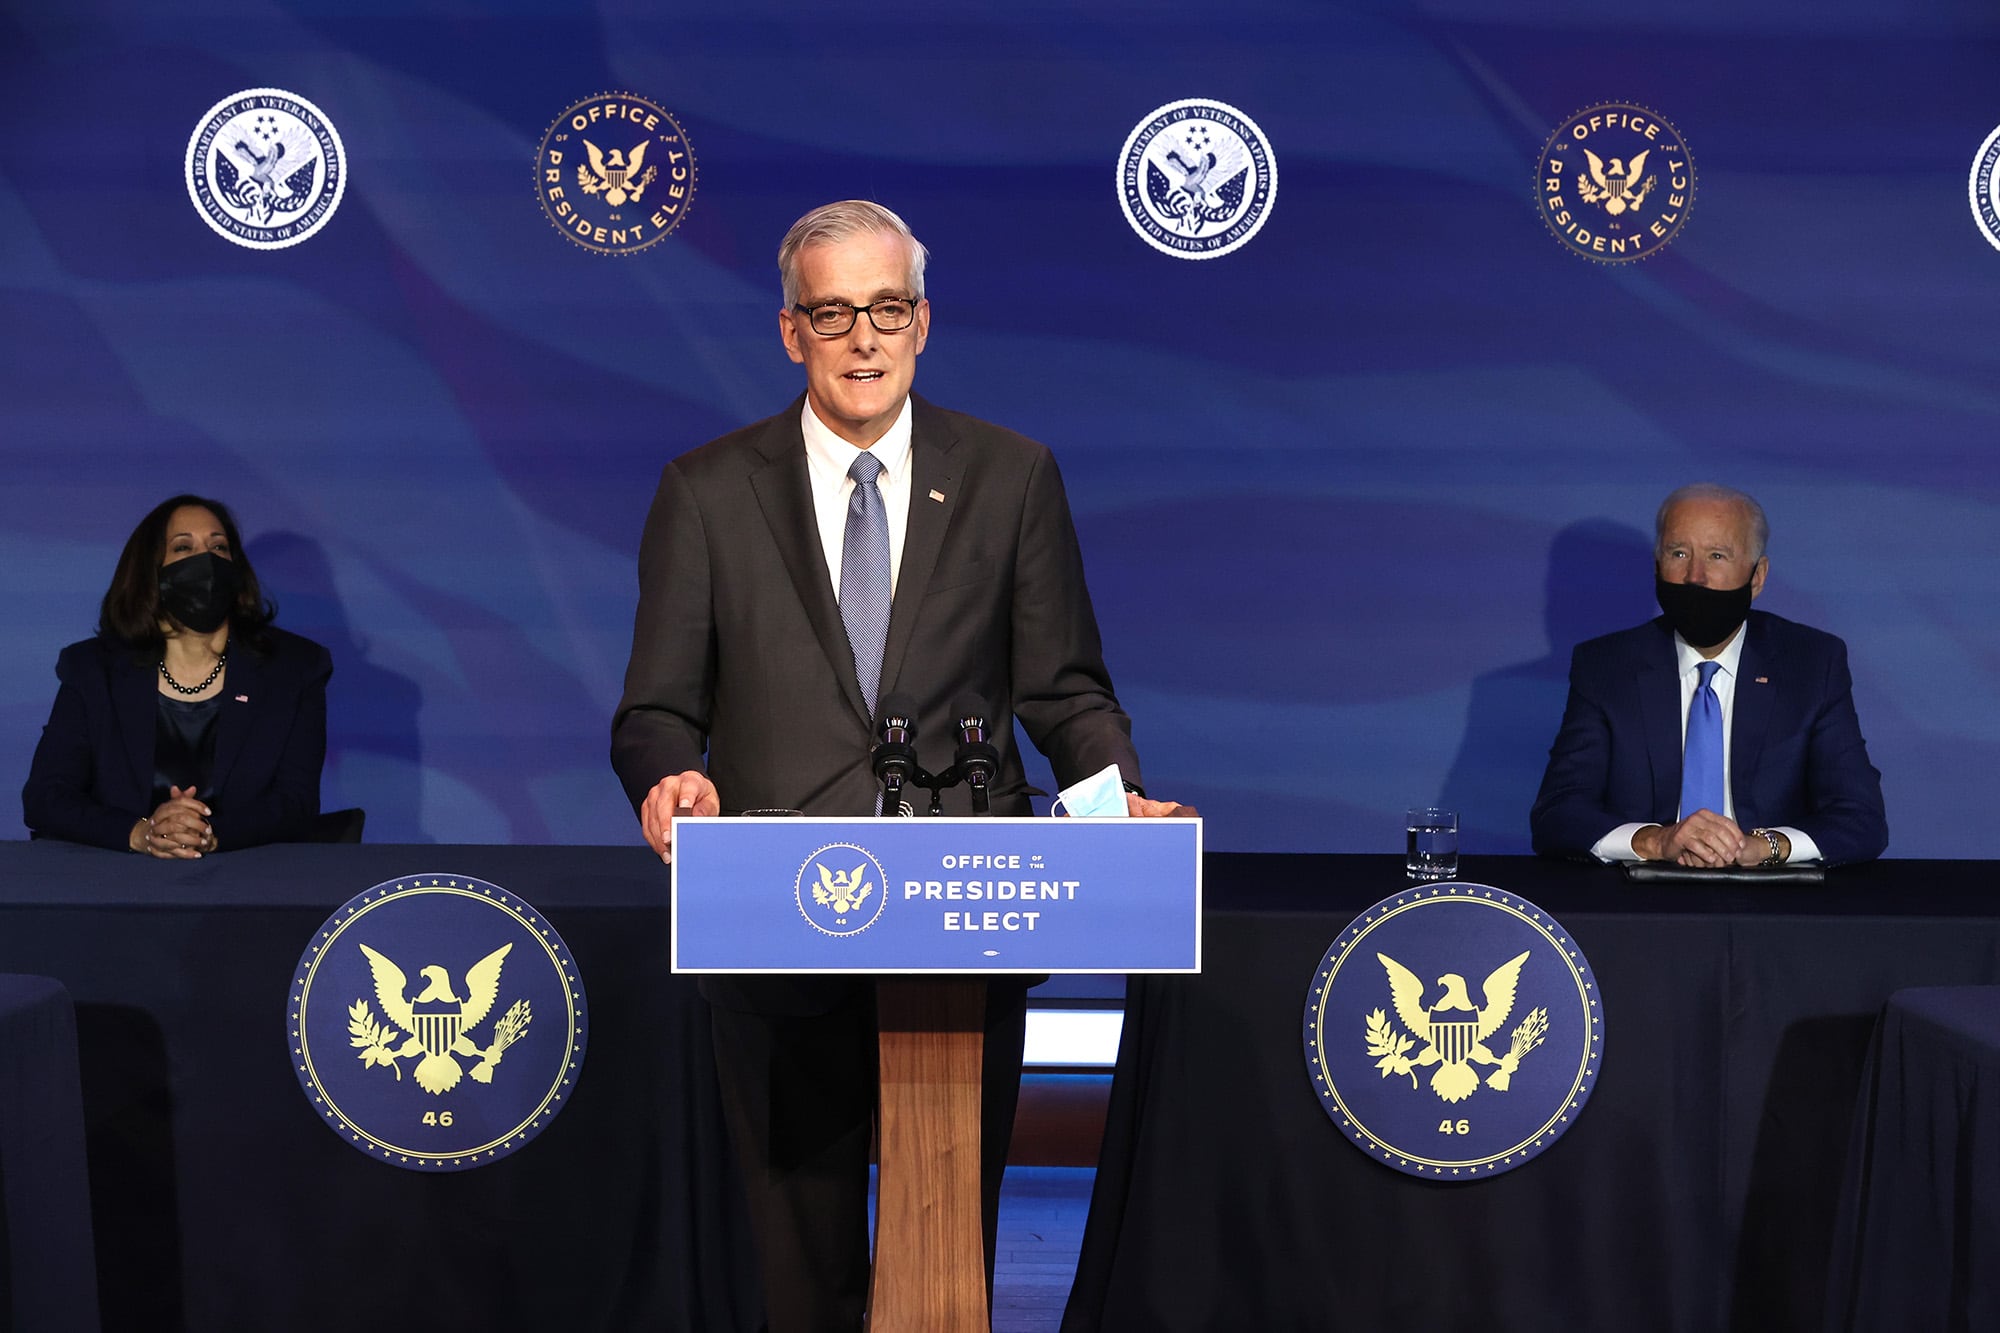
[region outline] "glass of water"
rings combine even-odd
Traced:
[[[1456,812],[1434,807],[1414,807],[1407,810],[1406,872],[1411,879],[1423,882],[1453,880],[1458,872],[1458,825]]]

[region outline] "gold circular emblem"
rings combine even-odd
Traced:
[[[580,1074],[586,1043],[586,1002],[577,966],[554,927],[530,904],[491,883],[466,876],[417,875],[378,884],[350,900],[320,927],[299,960],[289,997],[289,1048],[296,1076],[322,1122],[357,1150],[384,1163],[415,1171],[463,1171],[506,1157],[539,1134],[565,1106]]]
[[[669,112],[649,100],[626,92],[605,92],[580,101],[554,119],[544,136],[536,161],[536,192],[549,222],[575,244],[598,254],[625,255],[645,250],[673,231],[686,217],[697,183],[696,163],[682,127]]]
[[[1609,102],[1582,109],[1559,126],[1549,138],[1538,160],[1536,190],[1540,215],[1552,234],[1573,252],[1600,263],[1626,263],[1645,259],[1667,246],[1685,226],[1695,200],[1696,166],[1678,130],[1655,111],[1633,103]]]

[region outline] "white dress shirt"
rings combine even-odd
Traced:
[[[1745,636],[1741,627],[1714,660],[1719,667],[1710,684],[1719,699],[1722,719],[1725,807],[1721,813],[1735,821],[1731,752],[1733,744],[1733,703]],[[1680,713],[1684,738],[1687,717],[1699,682],[1701,663],[1706,659],[1676,633],[1674,638],[1679,672]],[[1620,825],[1605,835],[1591,849],[1594,856],[1605,862],[1636,862],[1642,860],[1632,848],[1633,834],[1651,825],[1648,820]],[[1791,852],[1786,865],[1820,860],[1819,848],[1809,836],[1788,826],[1769,826],[1790,839]],[[1692,812],[1680,811],[1681,818]]]
[[[810,488],[817,526],[836,601],[839,595],[848,503],[856,484],[847,472],[862,450],[837,435],[815,415],[809,399],[802,410],[801,426],[808,462]],[[912,420],[908,397],[888,431],[867,450],[883,465],[877,483],[884,505],[888,532],[892,595],[897,585],[911,495],[912,475],[911,452]]]

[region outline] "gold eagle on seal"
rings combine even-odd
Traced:
[[[434,962],[418,971],[426,985],[415,997],[409,997],[407,976],[395,962],[366,944],[358,945],[369,962],[376,997],[389,1024],[375,1022],[363,999],[349,1009],[351,1045],[361,1048],[359,1057],[367,1066],[388,1065],[401,1078],[400,1058],[419,1057],[413,1077],[426,1092],[440,1096],[458,1085],[465,1073],[455,1056],[478,1057],[480,1062],[471,1072],[475,1081],[488,1084],[501,1055],[524,1031],[531,1017],[526,1000],[517,1001],[495,1025],[494,1040],[483,1049],[465,1035],[486,1018],[496,1001],[502,967],[512,947],[509,942],[472,965],[465,974],[466,997],[454,995],[448,970]],[[397,1028],[410,1035],[397,1046]]]
[[[1486,1085],[1505,1092],[1521,1058],[1541,1042],[1546,1032],[1546,1011],[1538,1008],[1516,1028],[1507,1056],[1495,1056],[1485,1042],[1506,1023],[1514,1007],[1519,974],[1530,953],[1523,951],[1491,972],[1481,984],[1483,1006],[1473,1006],[1464,976],[1448,972],[1436,980],[1443,992],[1427,1007],[1423,1001],[1425,986],[1414,972],[1385,954],[1375,954],[1386,970],[1395,1014],[1424,1047],[1413,1059],[1407,1054],[1416,1042],[1389,1022],[1380,1008],[1367,1017],[1368,1054],[1376,1056],[1383,1077],[1407,1074],[1414,1089],[1417,1084],[1415,1069],[1437,1066],[1430,1079],[1431,1090],[1448,1104],[1463,1101],[1479,1088],[1480,1077],[1473,1064],[1497,1066]]]
[[[848,871],[830,871],[823,865],[815,865],[820,881],[812,890],[815,902],[843,916],[853,911],[870,893],[873,885],[864,878],[865,862]]]
[[[1608,214],[1615,217],[1629,210],[1636,210],[1657,183],[1657,175],[1641,178],[1651,149],[1639,152],[1628,163],[1615,156],[1608,163],[1587,148],[1583,152],[1589,163],[1589,174],[1578,173],[1576,183],[1579,194],[1586,203],[1602,204]]]
[[[590,163],[578,167],[578,187],[587,195],[604,194],[607,202],[614,207],[622,206],[629,198],[636,203],[657,175],[657,168],[643,166],[648,142],[643,139],[631,149],[629,155],[615,147],[607,153],[586,138],[584,142]]]

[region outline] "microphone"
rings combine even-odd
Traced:
[[[919,772],[915,747],[916,733],[916,712],[907,696],[897,695],[884,701],[877,729],[877,741],[871,753],[872,770],[882,788],[884,812],[895,814],[900,808],[902,787]]]
[[[959,695],[953,705],[959,739],[954,759],[954,767],[969,786],[974,814],[989,814],[988,785],[997,771],[999,759],[996,747],[990,742],[986,705],[975,695],[967,693]]]

